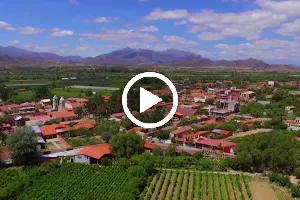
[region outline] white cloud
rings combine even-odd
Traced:
[[[135,29],[136,31],[145,32],[158,32],[159,30],[157,27],[153,26],[142,26],[144,27],[139,27]]]
[[[80,3],[76,0],[68,0],[68,3],[76,5],[77,4],[78,4]]]
[[[78,41],[79,42],[83,42],[86,41],[82,38],[79,38]]]
[[[165,35],[163,38],[166,42],[178,45],[194,46],[199,44],[198,43],[194,41],[185,39],[185,38],[180,37],[176,36],[171,36]]]
[[[3,30],[7,30],[12,31],[16,30],[12,25],[6,22],[2,21],[0,21],[0,31],[2,29]]]
[[[300,1],[298,0],[285,0],[281,1],[267,0],[256,0],[256,3],[265,10],[268,10],[272,12],[273,13],[282,14],[286,15],[290,17],[296,17],[300,16],[300,11],[299,13],[300,7]]]
[[[93,47],[86,44],[83,45],[75,48],[75,51],[80,52],[93,52],[97,50]]]
[[[189,33],[198,33],[198,32],[207,30],[208,28],[202,25],[191,25],[193,26],[189,26],[187,30]]]
[[[187,24],[187,21],[185,20],[180,20],[182,21],[178,21],[173,24],[177,25],[182,25]]]
[[[151,42],[158,41],[158,38],[155,36],[151,34],[140,32],[139,31],[122,29],[118,30],[106,29],[102,29],[104,30],[99,33],[89,33],[87,32],[82,34],[82,36],[85,36],[91,39],[95,39],[111,41],[120,41],[133,39],[137,39],[142,40],[146,42]]]
[[[167,10],[165,11],[161,9],[157,8],[158,9],[154,9],[148,16],[144,17],[145,20],[152,20],[169,19],[179,19],[187,17],[189,15],[187,10],[183,9]]]
[[[74,35],[73,31],[66,30],[63,30],[59,31],[54,31],[51,35],[51,36],[56,37],[69,36],[73,36]]]
[[[85,20],[86,23],[90,22],[99,23],[107,23],[111,21],[116,21],[120,19],[117,17],[99,17],[91,20]]]
[[[12,40],[14,41],[10,41],[9,44],[16,45],[20,43],[20,41],[18,40]]]
[[[282,24],[280,28],[277,30],[275,31],[278,33],[282,35],[290,36],[294,36],[300,33],[300,19],[298,19],[292,22],[288,23],[286,23]]]
[[[220,35],[222,34],[211,32],[205,32],[203,33],[198,35],[198,38],[202,40],[219,40],[224,39],[224,36]]]
[[[39,34],[43,32],[44,30],[45,29],[38,28],[34,28],[30,26],[25,26],[27,27],[20,28],[19,31],[21,34]]]
[[[298,61],[300,52],[300,44],[297,40],[292,41],[275,39],[262,39],[264,40],[259,40],[248,43],[244,43],[236,45],[220,44],[215,45],[215,48],[219,50],[218,52],[215,52],[215,56],[228,59],[248,58],[251,57],[266,60],[277,60],[277,62],[282,60],[285,61]]]

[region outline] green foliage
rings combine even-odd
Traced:
[[[168,156],[175,156],[176,154],[176,146],[174,145],[169,145],[166,151],[165,155]]]
[[[92,96],[93,94],[92,90],[89,89],[85,91],[85,95],[88,97]]]
[[[238,128],[238,123],[236,121],[233,121],[229,122],[223,122],[221,126],[218,128],[225,130],[233,132],[234,131]]]
[[[294,169],[294,174],[298,180],[300,177],[300,167],[298,167]]]
[[[47,98],[51,98],[53,95],[50,91],[48,87],[49,86],[41,86],[39,87],[38,87],[34,89],[33,90],[33,95],[35,100],[39,100]]]
[[[16,133],[9,136],[7,140],[7,145],[8,149],[12,152],[12,158],[16,164],[21,165],[35,164],[38,163],[40,157],[40,153],[38,150],[37,146],[38,144],[36,135],[31,128],[24,128],[20,129],[17,129]]]
[[[129,132],[131,133],[129,133],[119,134],[113,137],[110,145],[111,151],[115,156],[120,157],[124,157],[129,158],[133,155],[142,153],[144,150],[144,142],[138,134]]]
[[[209,125],[205,125],[205,126],[201,128],[201,130],[206,131],[212,131],[212,130],[217,128],[218,126],[215,124],[207,124]]]
[[[2,101],[6,101],[11,97],[12,93],[12,90],[3,86],[0,86],[0,99],[4,100]]]
[[[209,112],[207,110],[201,109],[199,110],[199,114],[208,116],[209,114]]]
[[[55,119],[51,119],[47,121],[43,124],[46,125],[58,124],[59,122],[59,121]]]
[[[249,114],[254,117],[263,117],[264,114],[265,106],[262,104],[254,102],[251,102],[247,104],[242,106],[241,109],[241,113],[244,114]]]
[[[166,140],[169,138],[170,132],[167,130],[161,130],[156,133],[156,137],[159,139]]]
[[[160,147],[155,147],[157,148],[154,148],[152,153],[154,154],[152,155],[159,156],[163,156],[164,155],[163,151]]]
[[[88,165],[69,163],[59,165],[55,163],[48,165],[42,165],[41,167],[31,168],[23,168],[4,170],[0,170],[0,182],[1,186],[0,191],[0,200],[13,199],[49,199],[53,198],[53,194],[59,194],[59,199],[119,199],[122,194],[126,194],[123,199],[130,199],[132,200],[137,198],[145,184],[148,176],[142,167],[137,167],[126,169],[115,167],[108,167],[104,166],[100,167],[96,165]]]
[[[300,142],[296,140],[292,137],[292,133],[288,132],[280,131],[274,131],[269,133],[264,133],[252,135],[237,139],[236,141],[238,145],[236,151],[237,155],[236,159],[232,160],[231,165],[232,168],[240,170],[250,171],[254,170],[260,172],[266,170],[270,170],[290,174],[293,172],[296,167],[299,167],[300,159],[299,155],[300,149]]]
[[[293,185],[291,188],[292,197],[296,198],[299,197],[300,197],[300,186],[298,185]]]
[[[290,182],[289,176],[282,175],[278,173],[274,173],[274,171],[269,177],[270,182],[274,182],[280,185],[281,186],[290,186],[291,183]]]
[[[198,120],[197,116],[193,114],[194,115],[190,115],[189,118],[190,121],[197,121]]]

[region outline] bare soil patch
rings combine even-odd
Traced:
[[[254,181],[249,183],[252,192],[253,200],[277,200],[276,194],[275,193],[270,184],[266,182],[262,182]]]

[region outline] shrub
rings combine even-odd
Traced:
[[[269,178],[271,182],[275,182],[275,183],[279,184],[279,185],[284,187],[285,186],[289,186],[290,184],[290,180],[288,176],[282,175],[278,173],[273,172],[270,176]]]

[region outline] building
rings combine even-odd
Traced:
[[[26,126],[39,126],[44,125],[45,122],[51,119],[51,117],[47,115],[42,115],[38,116],[32,116],[28,117],[29,121],[26,121]]]
[[[224,99],[221,99],[219,100],[220,108],[229,110],[233,112],[239,112],[239,102],[237,101],[228,100]]]
[[[216,136],[214,137],[219,136],[219,137],[217,138],[222,139],[232,136],[232,132],[224,130],[219,129],[215,129],[210,132],[212,133]]]
[[[216,152],[220,151],[223,153],[232,154],[235,152],[233,151],[236,147],[236,145],[235,143],[226,141],[213,139],[205,138],[200,138],[196,143],[196,148],[198,148],[209,151],[210,150],[217,150]]]
[[[255,97],[255,93],[252,91],[244,91],[246,92],[241,92],[241,97],[247,98],[250,99],[254,97]]]
[[[53,112],[47,114],[54,119],[55,119],[60,122],[76,120],[77,119],[77,115],[70,109],[63,109]]]
[[[176,137],[182,137],[182,133],[183,134],[191,132],[192,128],[193,127],[188,126],[185,126],[181,127],[177,127],[179,128],[173,131],[171,131],[170,136],[171,138]]]
[[[109,144],[99,144],[95,145],[92,145],[84,147],[84,148],[77,153],[74,157],[74,162],[78,163],[95,164],[100,164],[102,163],[102,159],[105,157],[111,158],[111,153]]]

